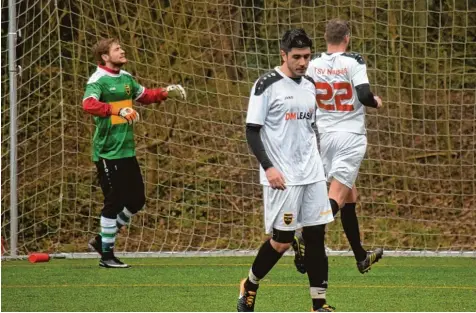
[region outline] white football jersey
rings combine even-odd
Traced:
[[[267,154],[273,164],[284,176],[286,185],[303,185],[325,180],[323,165],[317,147],[317,141],[315,133],[311,125],[315,122],[316,95],[314,84],[309,77],[303,77],[299,84],[287,76],[278,67],[258,79],[252,88],[248,107],[246,123],[262,125],[260,135]],[[263,169],[260,165],[260,182],[264,185],[270,185]]]
[[[306,74],[311,77],[315,82],[317,96],[316,97],[318,105],[317,122],[319,133],[338,131],[342,131],[362,134],[366,134],[365,121],[365,108],[359,100],[356,91],[355,86],[369,83],[366,66],[363,58],[359,54],[338,52],[331,54],[323,53],[318,57],[311,61]]]

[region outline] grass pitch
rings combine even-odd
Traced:
[[[53,260],[47,263],[30,264],[26,261],[2,261],[1,278],[1,311],[213,311],[236,311],[239,280],[247,275],[253,257],[224,257],[220,258],[165,258],[123,259],[133,266],[129,269],[99,269],[97,259],[71,260]],[[330,272],[329,276],[328,303],[336,307],[337,311],[476,311],[476,260],[472,258],[450,258],[386,257],[376,264],[369,273],[363,275],[358,272],[353,257],[329,257]],[[294,268],[291,257],[284,257],[262,282],[257,297],[255,311],[309,311],[311,307],[307,276],[299,274]]]

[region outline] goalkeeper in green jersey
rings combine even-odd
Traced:
[[[144,207],[145,201],[145,193],[143,180],[138,162],[136,157],[133,126],[139,119],[139,115],[132,107],[134,100],[143,104],[159,103],[170,98],[185,100],[187,95],[181,85],[171,85],[165,88],[149,89],[143,87],[127,72],[121,69],[127,62],[124,50],[116,39],[102,39],[93,48],[94,57],[98,63],[97,69],[88,80],[82,104],[85,111],[93,115],[96,128],[93,139],[92,158],[97,168],[98,176],[104,196],[104,205],[102,209],[100,222],[101,232],[94,238],[89,241],[89,247],[101,254],[100,266],[108,268],[126,268],[131,267],[114,256],[114,246],[116,234],[121,227],[129,223],[132,216]]]

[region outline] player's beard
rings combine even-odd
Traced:
[[[298,72],[298,67],[296,65],[292,65],[287,62],[286,65],[289,72],[290,73],[292,74],[294,78],[296,78],[304,76],[306,72],[306,68],[305,66],[301,72]]]
[[[121,68],[123,66],[127,63],[127,58],[124,56],[120,56],[116,58],[118,59],[112,60],[110,62],[114,67]]]
[[[289,71],[293,74],[294,77],[301,77],[305,75],[306,73],[306,68],[304,68],[300,71],[297,70],[299,69],[296,69],[294,70],[288,67]]]
[[[126,65],[127,61],[125,62],[111,62],[114,67],[121,68],[125,63]]]

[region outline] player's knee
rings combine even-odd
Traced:
[[[305,242],[307,247],[312,247],[321,253],[325,253],[324,238],[325,240],[325,225],[316,225],[312,226],[308,226],[303,228],[303,233],[302,231],[304,242]]]
[[[339,208],[342,208],[345,204],[347,202],[347,198],[351,195],[352,191],[349,187],[345,185],[338,180],[334,178],[329,189],[329,198],[332,199],[338,204]]]
[[[348,195],[346,199],[346,203],[353,203],[357,202],[358,194],[358,192],[355,186],[356,185],[354,185],[351,191]]]
[[[283,253],[289,249],[294,238],[294,231],[285,231],[274,228],[273,230],[273,234],[271,243],[274,249],[279,252]]]
[[[127,206],[128,210],[133,214],[135,214],[144,208],[146,200],[145,195],[143,194],[139,195],[137,195],[137,196],[132,203]]]
[[[334,200],[337,204],[338,208],[340,209],[344,206],[347,201],[345,200],[347,200],[345,196],[340,195],[336,194],[338,195],[329,195],[329,199],[330,199]]]
[[[102,210],[101,212],[101,216],[102,216],[109,219],[116,219],[117,215],[118,214],[122,211],[123,207],[123,206],[118,204],[116,205],[105,205]]]
[[[294,230],[290,231],[278,230],[280,229],[273,228],[273,234],[272,239],[277,242],[280,243],[285,244],[289,244],[293,242],[295,232]]]
[[[271,239],[270,243],[274,250],[281,254],[285,253],[291,246],[291,243],[281,243],[277,242],[272,239]]]
[[[145,200],[144,202],[129,206],[127,206],[128,210],[133,214],[131,215],[134,215],[144,208]]]
[[[304,242],[310,241],[314,241],[318,239],[322,239],[323,240],[325,236],[325,224],[323,225],[319,225],[307,226],[303,228],[303,233],[302,231]]]

